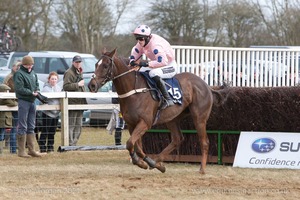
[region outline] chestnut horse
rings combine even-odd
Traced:
[[[88,85],[91,92],[95,92],[107,82],[112,80],[119,98],[121,112],[129,130],[130,137],[125,145],[132,159],[132,163],[144,169],[151,168],[156,168],[162,172],[165,172],[165,167],[162,163],[165,157],[175,149],[179,147],[184,138],[180,128],[180,120],[190,114],[192,118],[199,137],[202,156],[200,173],[205,173],[206,164],[208,155],[209,142],[206,130],[206,124],[212,108],[213,100],[212,90],[201,78],[194,74],[190,73],[180,73],[175,76],[178,80],[182,89],[182,105],[176,104],[163,110],[159,110],[159,102],[154,100],[151,96],[146,81],[138,71],[128,65],[130,60],[118,57],[115,49],[111,52],[104,52],[100,59],[95,65],[95,71],[93,76]],[[145,154],[142,149],[141,137],[151,128],[155,121],[158,124],[165,124],[171,133],[171,142],[159,155],[152,159]],[[159,118],[157,118],[157,112],[160,112]]]

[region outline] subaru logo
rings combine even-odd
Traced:
[[[252,147],[253,151],[254,151],[258,153],[267,153],[271,151],[275,148],[275,141],[273,139],[269,138],[258,138],[260,139],[256,139],[252,144]]]

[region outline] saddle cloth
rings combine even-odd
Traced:
[[[166,87],[169,94],[172,98],[174,103],[177,104],[181,105],[182,103],[182,92],[179,81],[174,77],[173,78],[167,79],[163,79],[165,82]],[[162,99],[162,96],[160,92],[158,92],[159,90],[154,80],[150,77],[148,72],[140,72],[146,79],[147,82],[150,88],[155,88],[157,92],[156,95],[157,95],[159,99]]]

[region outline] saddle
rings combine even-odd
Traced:
[[[174,103],[177,104],[181,105],[182,103],[182,92],[179,81],[174,77],[173,78],[165,79],[162,80],[165,82],[165,85],[169,94],[172,98]],[[155,101],[160,101],[164,98],[163,97],[154,80],[150,77],[148,72],[140,72],[146,80],[147,84],[150,89],[150,93],[152,97]]]

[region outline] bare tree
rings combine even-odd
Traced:
[[[121,33],[123,34],[118,34],[116,33],[116,29],[118,25],[123,26],[125,25],[120,24],[122,17],[124,17],[124,13],[127,11],[132,12],[132,5],[136,3],[135,1],[125,0],[117,0],[114,4],[110,5],[115,8],[113,9],[114,15],[114,21],[111,28],[111,32],[109,35],[103,36],[102,43],[101,43],[103,47],[107,48],[109,50],[116,48],[118,49],[117,53],[123,56],[128,56],[130,55],[131,47],[134,42],[135,41],[130,32],[127,34]],[[95,52],[96,55],[100,55],[101,51],[100,53],[100,48],[99,51]]]
[[[104,37],[111,36],[115,35],[116,28],[122,15],[125,10],[127,5],[129,4],[129,0],[118,0],[114,11],[110,11],[109,4],[104,0],[91,0],[87,1],[77,0],[61,0],[61,4],[56,8],[59,21],[59,26],[62,30],[63,34],[62,38],[67,39],[72,47],[72,49],[77,49],[77,51],[93,53],[97,52],[100,46],[103,46],[106,41],[103,41]],[[115,17],[111,12],[115,12]]]
[[[112,22],[112,17],[110,13],[107,5],[104,0],[91,0],[87,1],[75,0],[61,0],[62,3],[57,7],[57,13],[61,29],[63,33],[63,38],[68,40],[73,44],[72,49],[77,49],[77,51],[93,53],[95,48],[95,43],[99,43],[102,36],[106,34],[110,34],[110,26]]]
[[[260,24],[259,19],[251,7],[251,5],[244,0],[231,1],[225,0],[217,1],[214,3],[209,0],[188,0],[184,1],[178,0],[162,1],[156,0],[152,5],[149,13],[146,14],[146,19],[156,32],[160,33],[164,36],[169,39],[172,44],[206,45],[247,46],[251,41],[252,34]]]
[[[37,50],[45,48],[46,38],[51,34],[47,31],[51,23],[49,12],[50,8],[53,2],[52,0],[25,0],[21,1],[17,0],[2,0],[0,3],[0,22],[9,26],[10,27],[17,27],[17,34],[22,38],[23,44],[23,50]]]
[[[278,0],[271,0],[266,4],[262,4],[257,0],[254,2],[255,10],[257,14],[263,22],[265,26],[268,33],[269,33],[268,38],[272,39],[269,43],[276,45],[300,45],[300,40],[298,35],[299,31],[300,19],[300,5],[299,0],[290,1],[286,0],[282,1]]]
[[[203,11],[204,28],[202,40],[201,44],[209,46],[210,45],[214,46],[225,45],[225,40],[226,36],[223,31],[224,27],[223,23],[222,22],[222,7],[217,0],[216,4],[212,4],[209,0],[202,0],[203,4],[204,12]]]
[[[184,1],[178,0],[164,0],[162,1],[158,0],[151,4],[150,11],[146,15],[146,20],[149,21],[149,25],[158,33],[162,34],[164,37],[169,38],[170,42],[174,44],[186,44],[194,42],[199,39],[199,35],[203,28],[203,21],[202,17],[203,9],[200,5],[197,0],[188,0]]]
[[[116,32],[116,28],[121,18],[125,11],[128,6],[134,3],[134,2],[127,0],[117,0],[115,8],[116,16],[112,32],[111,32],[114,36]]]
[[[224,26],[224,30],[227,34],[226,42],[229,46],[238,47],[249,46],[251,43],[251,38],[254,36],[251,34],[261,27],[259,18],[255,14],[253,10],[252,5],[245,1],[237,1],[231,2],[225,1],[221,2],[222,12],[222,22]]]
[[[252,45],[300,45],[300,38],[298,34],[300,30],[300,0],[258,0],[158,0],[151,0],[149,8],[142,12],[131,0],[117,0],[110,2],[102,0],[0,0],[0,27],[5,24],[10,28],[17,27],[17,35],[22,38],[24,45],[23,50],[67,50],[93,53],[97,55],[101,47],[118,48],[120,54],[128,55],[134,39],[130,33],[117,35],[116,28],[123,19],[125,12],[130,12],[129,23],[133,15],[138,15],[132,25],[141,20],[144,15],[143,23],[150,25],[154,33],[158,33],[169,40],[171,44],[184,45],[202,45],[246,47]],[[114,7],[109,6],[114,2]]]

